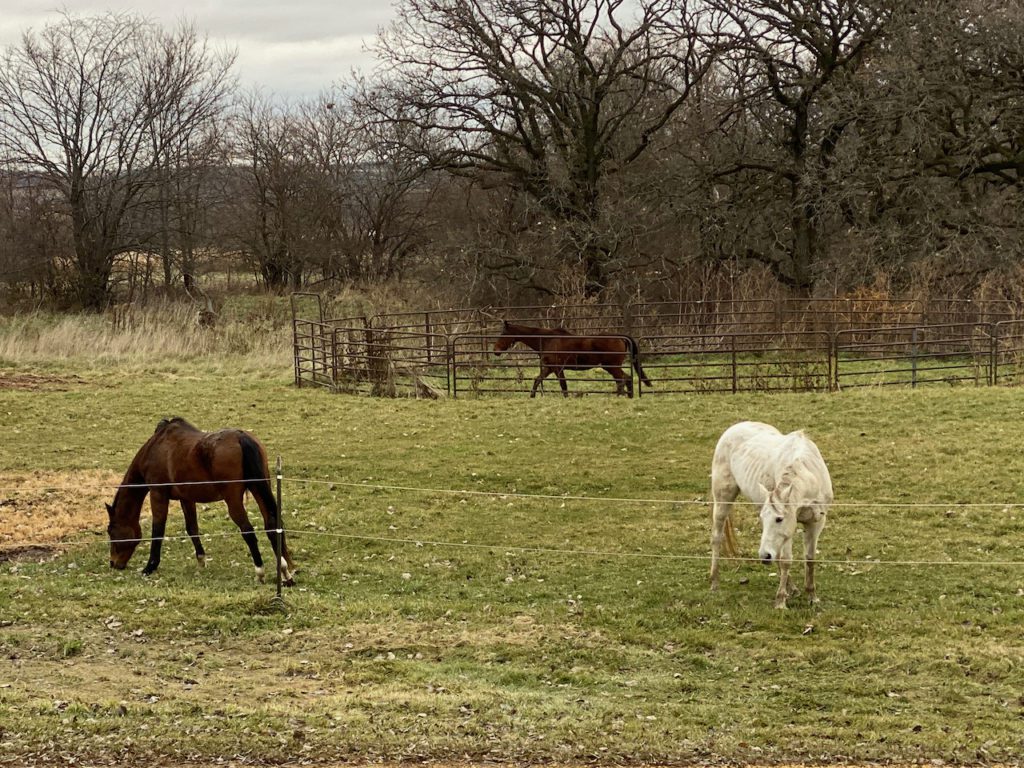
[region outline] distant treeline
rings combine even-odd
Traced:
[[[134,14],[62,15],[5,51],[0,59],[0,283],[7,292],[92,309],[162,291],[192,288],[209,271],[248,271],[269,289],[417,279],[458,297],[459,303],[623,294],[684,299],[729,292],[742,280],[797,295],[916,290],[967,295],[982,288],[1011,295],[1018,287],[1024,195],[1024,5],[970,0],[783,2],[779,0],[476,0],[472,2],[400,1],[395,20],[375,44],[384,66],[373,79],[326,80],[321,98],[287,105],[269,94],[236,89],[234,54],[215,48],[187,22],[170,30]]]

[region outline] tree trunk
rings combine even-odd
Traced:
[[[607,286],[608,282],[607,263],[608,253],[607,249],[594,242],[586,246],[583,256],[584,272],[584,295],[589,298],[599,295]]]
[[[111,272],[111,266],[102,255],[87,253],[80,254],[78,259],[79,271],[77,278],[77,292],[82,308],[89,311],[99,312],[105,309],[109,303],[110,293],[109,279]]]

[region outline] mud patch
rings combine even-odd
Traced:
[[[6,389],[21,390],[37,390],[64,391],[74,386],[85,384],[85,380],[75,375],[65,376],[48,376],[33,374],[0,373],[0,390]]]
[[[0,548],[0,563],[13,562],[21,562],[44,563],[54,559],[59,553],[58,548],[53,546],[14,546],[6,548]]]
[[[30,552],[35,549],[50,551],[73,536],[87,532],[104,534],[107,523],[103,504],[111,500],[121,477],[109,471],[82,470],[69,472],[41,472],[5,477],[0,490],[0,518],[5,522],[0,529],[0,559],[12,559],[8,552]]]

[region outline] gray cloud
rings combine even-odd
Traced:
[[[286,0],[178,0],[140,0],[130,3],[100,3],[87,0],[69,0],[51,7],[32,0],[6,0],[0,22],[0,45],[5,47],[18,41],[22,33],[30,27],[38,29],[57,16],[58,7],[81,16],[113,10],[129,10],[152,18],[166,25],[172,25],[184,18],[190,21],[213,42],[238,49],[236,72],[244,86],[262,86],[283,97],[293,99],[314,95],[337,80],[346,77],[353,68],[369,72],[376,61],[364,49],[374,38],[379,27],[386,25],[393,15],[391,4],[380,0]]]

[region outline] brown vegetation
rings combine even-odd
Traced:
[[[14,557],[26,549],[43,551],[66,540],[70,535],[88,532],[89,536],[103,533],[107,524],[103,504],[113,497],[114,489],[120,481],[120,476],[105,470],[77,470],[73,471],[36,471],[29,473],[16,473],[5,476],[0,505],[0,514],[5,523],[0,528],[0,556]]]

